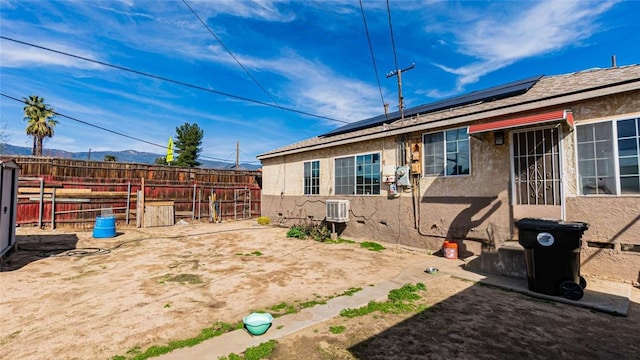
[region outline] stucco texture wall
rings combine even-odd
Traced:
[[[571,147],[565,161],[569,162],[573,171],[569,180],[572,185],[572,190],[565,198],[567,219],[587,222],[591,225],[584,238],[590,241],[611,243],[626,242],[640,245],[640,195],[618,196],[613,195],[589,196],[578,194],[577,185],[578,176],[575,163],[576,155],[574,148],[575,136],[567,138],[567,144]],[[602,120],[617,120],[640,117],[640,91],[634,91],[611,97],[595,99],[590,101],[571,105],[577,125]]]
[[[324,219],[326,199],[349,199],[351,204],[350,222],[338,226],[338,233],[348,238],[377,241],[433,250],[439,249],[444,239],[455,239],[468,254],[480,254],[482,249],[496,249],[514,233],[510,200],[510,136],[505,136],[505,145],[495,145],[492,131],[483,134],[482,139],[471,138],[471,175],[450,177],[436,176],[420,177],[414,189],[406,189],[396,196],[388,195],[388,185],[383,184],[381,194],[369,196],[334,196],[333,191],[334,158],[373,152],[380,152],[385,165],[397,165],[398,139],[391,137],[279,157],[263,160],[262,214],[288,225],[298,222]],[[563,124],[562,132],[564,199],[567,220],[585,221],[592,226],[584,235],[583,270],[585,274],[607,275],[617,279],[640,281],[640,196],[582,196],[577,193],[577,173],[574,130]],[[572,110],[577,124],[606,119],[640,116],[640,90],[603,98],[563,106]],[[320,195],[303,196],[303,162],[319,159],[321,172]],[[408,142],[421,140],[422,132],[406,136]],[[611,243],[613,248],[592,247],[589,243]]]
[[[640,197],[586,197],[567,198],[567,208],[568,220],[583,221],[589,223],[589,228],[583,235],[583,248],[581,256],[581,270],[582,274],[636,282],[640,283]]]
[[[303,188],[304,162],[319,160],[320,168],[320,196],[329,196],[334,194],[333,183],[334,159],[338,157],[351,156],[372,153],[380,153],[383,165],[396,165],[397,148],[394,136],[388,138],[366,141],[358,143],[310,151],[262,160],[263,172],[263,185],[262,194],[269,196],[279,195],[294,196],[303,196],[304,192]],[[381,197],[386,195],[388,188],[383,185]]]
[[[588,196],[580,195],[578,189],[578,171],[576,163],[575,135],[572,131],[564,139],[565,154],[564,161],[566,183],[565,204],[567,221],[582,221],[590,224],[589,228],[583,235],[583,247],[581,255],[581,274],[640,283],[640,196]],[[567,105],[573,112],[577,125],[605,120],[618,120],[640,116],[640,91],[634,91],[614,96]]]
[[[484,133],[482,139],[470,138],[471,159],[471,174],[467,176],[437,177],[426,176],[420,180],[421,202],[421,213],[420,222],[422,234],[445,237],[449,239],[471,239],[479,241],[491,247],[497,247],[511,237],[511,226],[509,200],[510,168],[508,139],[504,145],[494,145],[493,133]]]
[[[348,224],[338,226],[341,235],[355,239],[379,241],[432,250],[439,250],[444,239],[460,239],[461,253],[480,254],[481,242],[493,246],[510,238],[510,217],[508,196],[509,178],[509,145],[494,145],[492,134],[487,134],[482,140],[471,138],[471,175],[450,177],[427,177],[421,178],[417,189],[404,188],[395,196],[388,194],[389,185],[383,184],[381,194],[372,196],[333,196],[333,160],[337,157],[380,151],[386,165],[396,165],[398,145],[395,138],[373,141],[292,155],[286,157],[286,165],[281,157],[263,162],[263,177],[262,212],[273,219],[291,225],[296,222],[307,221],[311,218],[321,220],[325,215],[325,202],[327,198],[350,200],[351,218]],[[320,196],[302,196],[303,161],[320,160],[321,168]],[[422,133],[407,137],[407,139],[421,139]],[[463,244],[462,239],[472,240]],[[414,208],[414,203],[419,204],[419,208]]]

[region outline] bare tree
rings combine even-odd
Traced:
[[[10,138],[9,134],[7,134],[6,129],[7,125],[5,124],[1,126],[0,127],[0,153],[4,152],[6,143],[8,142]]]

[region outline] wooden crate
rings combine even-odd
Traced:
[[[144,227],[174,226],[175,222],[175,205],[173,201],[158,201],[156,202],[146,202],[145,206],[144,217]]]

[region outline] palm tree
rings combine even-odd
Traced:
[[[24,103],[26,104],[23,110],[25,116],[23,119],[27,121],[26,134],[34,138],[32,153],[35,156],[42,156],[43,144],[43,139],[54,135],[54,128],[58,122],[54,119],[55,111],[49,105],[44,103],[44,98],[32,95],[27,98],[23,98]]]

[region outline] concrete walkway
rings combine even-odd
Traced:
[[[243,329],[230,332],[208,340],[191,348],[181,348],[158,358],[164,360],[192,360],[217,359],[222,356],[227,356],[231,353],[241,354],[247,348],[270,340],[283,337],[320,322],[339,316],[340,311],[346,308],[357,308],[365,305],[371,301],[386,301],[389,291],[401,287],[405,284],[421,282],[428,286],[434,275],[425,273],[426,267],[436,267],[439,271],[437,276],[449,276],[493,286],[540,298],[593,309],[616,315],[627,316],[632,285],[589,278],[584,297],[577,302],[554,296],[550,296],[529,291],[526,280],[519,280],[496,275],[484,275],[464,270],[465,261],[445,259],[441,257],[431,256],[423,266],[409,266],[400,273],[373,286],[367,286],[352,296],[343,296],[331,299],[327,304],[304,309],[299,312],[274,319],[272,326],[263,336],[253,336]]]

